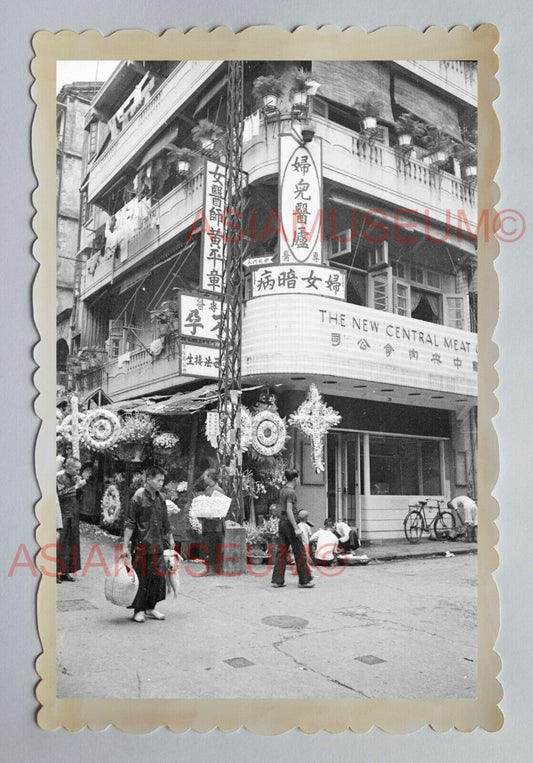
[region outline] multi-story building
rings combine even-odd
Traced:
[[[326,435],[324,472],[314,471],[309,443],[292,431],[288,450],[302,474],[301,501],[317,524],[327,515],[349,518],[368,541],[400,536],[407,505],[421,496],[445,497],[476,490],[477,400],[476,187],[471,141],[476,139],[476,71],[469,61],[299,62],[305,84],[299,105],[294,62],[246,62],[244,92],[243,173],[247,203],[242,225],[247,265],[242,324],[242,386],[263,386],[275,391],[281,416],[294,412],[314,382],[328,404],[342,415],[341,424]],[[100,387],[114,402],[184,391],[217,377],[222,245],[218,237],[223,190],[226,114],[227,63],[220,61],[146,62],[122,62],[94,99],[86,118],[89,152],[83,195],[84,215],[80,251],[84,261],[77,322],[81,346],[92,348],[94,363],[78,377],[83,396]],[[253,83],[264,74],[277,80],[280,99],[264,106],[254,96]],[[194,127],[200,123],[206,133],[203,148]]]
[[[70,329],[76,273],[75,269],[80,221],[80,188],[82,177],[82,167],[85,115],[93,98],[102,84],[95,82],[75,82],[62,87],[57,97],[56,124],[57,147],[56,152],[57,181],[56,188],[57,214],[56,218],[57,278],[56,295],[57,351],[57,386],[64,390],[67,385],[67,362],[71,347],[71,333]]]

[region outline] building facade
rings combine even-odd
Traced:
[[[401,536],[407,505],[421,497],[449,498],[458,493],[476,494],[477,413],[476,160],[476,70],[468,61],[245,62],[244,71],[243,179],[246,200],[241,229],[245,262],[242,329],[242,385],[274,391],[279,413],[286,418],[298,408],[313,383],[342,419],[326,436],[323,472],[314,470],[310,442],[291,429],[286,454],[302,473],[301,502],[317,525],[328,515],[348,519],[368,542]],[[79,248],[80,296],[76,309],[75,343],[88,349],[84,367],[77,367],[72,383],[85,400],[99,388],[115,403],[192,389],[218,378],[218,333],[224,248],[224,175],[228,65],[222,61],[144,62],[122,62],[93,100],[85,120],[86,169],[82,186],[82,223]],[[264,100],[257,78],[276,92]]]
[[[85,131],[85,115],[101,84],[96,82],[75,82],[69,85],[63,86],[57,97],[56,122],[56,203],[57,207],[56,226],[56,311],[57,339],[56,352],[57,384],[61,392],[67,388],[67,367],[71,346],[71,319],[74,302],[74,293],[76,276],[81,274],[76,268],[80,227],[80,190],[84,149]]]

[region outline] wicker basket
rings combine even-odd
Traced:
[[[118,568],[115,574],[106,576],[104,590],[106,599],[112,603],[121,607],[128,607],[132,605],[139,587],[139,581],[137,575],[133,569],[126,567],[122,559],[118,563]]]

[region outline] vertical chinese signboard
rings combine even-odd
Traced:
[[[202,233],[201,282],[201,287],[204,291],[221,294],[222,292],[224,263],[224,227],[225,213],[224,209],[225,189],[225,167],[207,159],[205,173],[205,183],[204,206],[205,219],[208,224]]]
[[[280,140],[280,170],[279,207],[281,214],[282,233],[280,247],[280,263],[318,264],[322,263],[323,216],[322,203],[322,166],[321,141],[317,140],[302,145],[293,135],[281,135]]]

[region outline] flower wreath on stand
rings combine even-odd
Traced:
[[[108,529],[119,529],[122,516],[122,509],[119,491],[115,484],[109,484],[105,491],[101,502],[102,516],[101,524]]]
[[[109,410],[99,408],[89,412],[85,417],[83,428],[82,437],[85,444],[92,450],[101,452],[113,448],[117,441],[121,432],[121,425],[118,416]]]
[[[324,436],[330,428],[338,425],[341,420],[340,414],[324,402],[316,386],[311,384],[307,398],[289,418],[289,424],[294,426],[302,432],[306,437],[310,438],[313,446],[313,462],[316,473],[323,472],[325,468],[323,457],[323,446]]]
[[[152,443],[155,448],[162,451],[169,451],[177,447],[179,443],[179,436],[171,432],[160,432],[153,435],[152,439]]]
[[[279,414],[271,410],[267,409],[255,414],[252,419],[252,438],[251,445],[256,452],[263,456],[273,456],[280,452],[285,446],[285,442],[287,438],[286,426]]]

